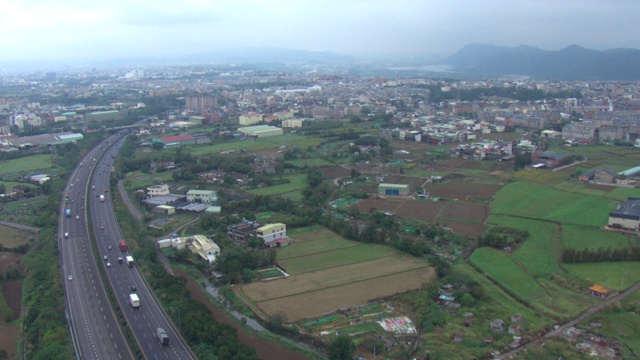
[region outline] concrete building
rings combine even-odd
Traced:
[[[253,136],[258,138],[274,136],[282,135],[284,134],[283,129],[277,127],[265,125],[258,125],[256,126],[244,127],[238,128],[238,131],[248,136]]]
[[[147,188],[147,196],[149,197],[162,196],[169,195],[169,186],[166,184],[161,184],[159,185],[154,185]]]
[[[609,213],[608,226],[614,228],[621,228],[635,230],[640,230],[640,198],[629,198],[627,201],[620,205],[618,207],[615,211]]]
[[[288,120],[283,120],[281,124],[282,128],[293,128],[302,127],[303,119],[286,119]]]
[[[264,246],[269,247],[273,247],[277,246],[277,239],[287,239],[286,230],[286,225],[282,223],[274,223],[265,225],[256,229],[256,237],[263,242]]]
[[[263,121],[263,115],[255,112],[248,112],[250,113],[246,113],[239,116],[239,124],[242,125],[252,125]]]
[[[186,135],[181,135],[171,136],[160,138],[152,139],[152,143],[159,142],[164,144],[165,148],[178,147],[176,146],[195,145],[195,138],[191,135]]]
[[[210,95],[198,95],[194,96],[186,96],[186,108],[191,109],[197,110],[212,109],[217,107],[217,97]]]
[[[90,113],[86,115],[86,120],[91,121],[107,121],[120,120],[124,118],[124,115],[120,111],[116,110],[112,110],[108,111],[98,111]]]
[[[189,190],[187,193],[187,201],[189,202],[212,203],[217,201],[217,195],[216,191],[210,190]]]
[[[213,241],[205,236],[201,235],[194,235],[184,239],[186,243],[190,244],[190,250],[194,253],[200,256],[201,258],[209,263],[213,263],[220,252],[220,247]]]
[[[382,183],[378,185],[378,194],[383,195],[409,195],[410,191],[409,185],[405,184],[394,184]]]
[[[245,243],[248,239],[255,236],[256,229],[262,225],[260,223],[244,219],[240,223],[229,225],[227,229],[227,233],[229,238],[241,243]]]

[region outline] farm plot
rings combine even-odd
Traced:
[[[38,170],[44,170],[52,168],[51,157],[48,155],[33,155],[16,159],[12,159],[0,162],[0,175],[4,175],[14,173]]]
[[[237,289],[239,295],[259,309],[262,314],[269,316],[286,309],[287,320],[292,322],[321,315],[345,307],[351,307],[366,303],[372,300],[415,289],[435,278],[435,272],[424,260],[407,255],[387,247],[357,243],[343,239],[326,229],[314,226],[311,231],[296,230],[291,234],[296,240],[292,245],[278,250],[278,260],[280,265],[286,269],[290,276],[274,280],[249,284]]]
[[[342,177],[350,177],[351,175],[351,171],[342,167],[338,166],[329,166],[325,167],[322,167],[318,169],[317,170],[321,172],[323,175],[323,179],[332,179]]]
[[[446,202],[433,202],[410,200],[406,200],[395,212],[400,216],[415,219],[417,220],[430,221],[430,222],[435,221],[439,214],[446,205]]]
[[[397,212],[398,207],[404,202],[401,200],[397,200],[375,199],[369,198],[358,202],[353,206],[361,212],[366,213],[370,212],[371,209],[376,209],[373,211],[392,212]]]
[[[609,247],[612,249],[617,249],[626,248],[631,244],[638,246],[638,238],[635,236],[631,236],[609,231],[602,230],[592,227],[569,225],[563,226],[562,241],[563,248],[582,249],[596,249],[601,248],[605,249]]]
[[[459,221],[445,220],[439,220],[437,221],[449,227],[456,233],[468,236],[472,238],[476,238],[486,231],[486,226],[482,224],[476,223]]]
[[[286,314],[288,321],[297,321],[326,313],[335,311],[340,308],[349,307],[365,304],[370,300],[388,296],[418,288],[422,284],[435,280],[435,272],[430,268],[422,268],[414,270],[339,286],[261,302],[257,304],[266,314],[271,315],[286,309]]]
[[[423,188],[432,196],[447,198],[451,199],[470,200],[477,199],[475,200],[490,199],[503,187],[497,184],[481,184],[459,181],[453,181],[446,183],[429,183]]]
[[[257,195],[269,195],[282,194],[287,193],[306,188],[308,185],[306,180],[307,176],[306,174],[294,174],[292,175],[287,175],[286,178],[290,181],[289,183],[271,186],[264,188],[259,189],[249,190],[249,192]]]
[[[0,225],[0,243],[4,248],[11,249],[19,246],[28,243],[29,235],[26,233],[15,228],[6,226]],[[0,254],[0,265],[2,262],[2,258]]]
[[[482,223],[484,222],[488,215],[489,211],[487,206],[482,204],[463,202],[450,202],[440,214],[440,219],[454,219]]]
[[[623,290],[637,282],[640,281],[640,265],[636,262],[603,262],[599,263],[564,264],[564,266],[569,272],[577,278],[590,284],[595,283],[602,285],[610,289],[617,290]]]

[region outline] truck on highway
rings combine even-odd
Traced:
[[[69,197],[67,194],[64,198],[65,203],[69,203]]]
[[[129,301],[132,307],[135,308],[139,308],[140,304],[140,300],[137,294],[133,293],[129,295]]]
[[[156,331],[156,337],[160,343],[161,345],[165,346],[169,345],[169,339],[165,332],[163,328],[158,327]]]
[[[104,202],[105,198],[103,194],[101,194],[100,197],[100,201],[103,202]]]
[[[121,239],[120,241],[119,239],[118,245],[121,251],[123,251],[123,252],[127,250],[127,246],[125,241]]]
[[[125,259],[127,266],[132,267],[134,263],[134,260],[132,256],[126,256]]]
[[[71,215],[71,213],[70,209],[65,209],[65,215],[68,219]]]

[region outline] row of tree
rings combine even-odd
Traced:
[[[640,247],[636,246],[632,246],[628,248],[612,249],[611,247],[594,249],[573,249],[569,248],[562,251],[562,261],[566,263],[581,263],[600,262],[623,261],[640,261]]]

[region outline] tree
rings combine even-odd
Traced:
[[[157,142],[153,142],[151,146],[153,150],[158,151],[160,151],[164,149],[165,145],[164,143],[160,141],[155,141]]]
[[[338,335],[329,346],[329,360],[351,360],[355,354],[356,350],[355,344],[352,341],[347,335]]]

